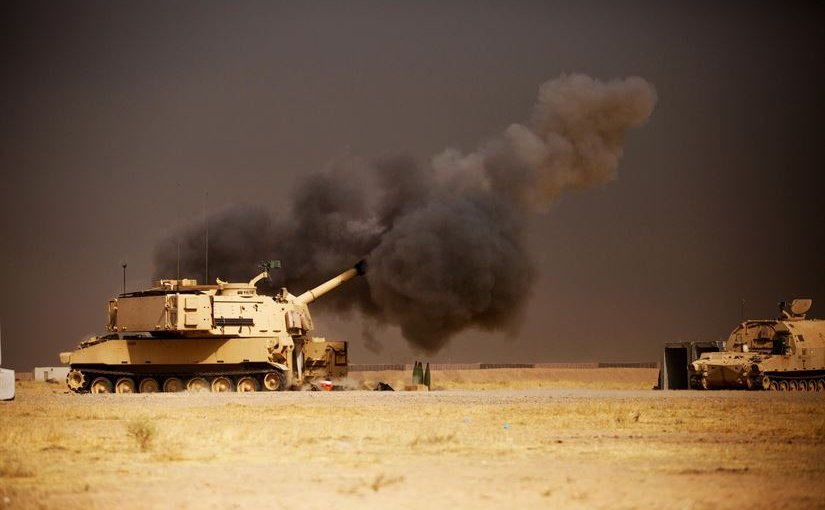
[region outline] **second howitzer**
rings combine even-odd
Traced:
[[[356,276],[364,274],[366,266],[363,261],[328,281],[295,297],[283,287],[274,297],[257,294],[256,284],[281,264],[272,261],[262,265],[263,271],[249,282],[234,283],[217,280],[215,285],[200,285],[194,280],[160,280],[152,289],[122,294],[109,301],[108,334],[87,338],[74,351],[60,353],[60,362],[71,366],[66,382],[72,391],[98,393],[134,393],[190,391],[234,391],[281,390],[300,387],[316,380],[337,379],[347,376],[347,343],[311,336],[313,322],[307,305]]]
[[[731,389],[742,388],[754,390],[805,391],[825,391],[825,321],[805,318],[813,302],[809,299],[797,299],[789,304],[784,302],[780,303],[780,316],[776,319],[744,321],[731,332],[723,352],[707,352],[688,366],[691,387],[697,389]]]

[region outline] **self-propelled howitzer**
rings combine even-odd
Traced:
[[[755,320],[744,321],[731,332],[723,352],[707,352],[688,366],[688,370],[691,387],[697,389],[732,389],[743,388],[757,390],[825,391],[825,321],[805,318],[813,302],[809,299],[796,299],[790,303],[780,302],[780,315],[777,319]]]
[[[309,336],[314,326],[307,304],[364,272],[366,267],[363,261],[328,281],[296,297],[283,288],[274,296],[257,294],[256,284],[278,265],[274,261],[263,265],[264,271],[247,283],[233,283],[217,280],[215,285],[200,285],[194,280],[160,280],[152,289],[122,294],[109,301],[108,334],[90,337],[82,342],[75,351],[60,353],[60,362],[71,366],[66,382],[71,390],[82,393],[135,393],[190,391],[256,391],[262,389],[271,391],[298,388],[314,380],[343,378],[347,373],[347,343]]]

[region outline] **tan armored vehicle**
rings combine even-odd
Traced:
[[[218,280],[216,285],[199,285],[193,280],[162,280],[152,289],[123,294],[109,301],[108,334],[85,339],[75,351],[60,353],[60,362],[70,366],[67,381],[68,387],[75,392],[108,393],[136,393],[191,391],[270,391],[298,388],[313,381],[345,377],[347,373],[347,343],[308,336],[314,327],[307,305],[352,278],[364,273],[365,263],[361,262],[327,282],[296,297],[283,288],[273,297],[258,294],[255,285],[280,263],[273,261],[262,265],[264,271],[247,283],[231,283]]]
[[[743,388],[756,390],[825,391],[825,321],[805,318],[813,302],[809,299],[796,299],[789,305],[780,302],[780,318],[773,320],[749,320],[742,323],[731,332],[723,352],[707,352],[688,366],[691,387],[698,389],[730,389]]]

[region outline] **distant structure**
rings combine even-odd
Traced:
[[[15,372],[12,370],[4,369],[0,368],[0,400],[13,400],[15,397]],[[2,332],[0,328],[0,363],[2,363]]]
[[[32,374],[34,380],[46,382],[65,382],[69,371],[69,367],[34,367]]]
[[[707,341],[670,342],[665,344],[662,364],[659,373],[658,389],[667,390],[689,389],[689,381],[688,366],[705,352],[719,352],[725,349],[725,341]]]

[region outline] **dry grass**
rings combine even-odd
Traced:
[[[153,445],[157,432],[155,425],[148,418],[138,418],[129,422],[127,426],[127,433],[138,445],[141,451],[148,451]]]
[[[17,401],[0,404],[0,501],[7,497],[21,508],[66,506],[181,507],[269,506],[327,508],[330,500],[343,508],[409,508],[424,495],[432,507],[605,507],[724,508],[784,506],[806,507],[825,506],[825,497],[819,488],[825,469],[820,460],[825,452],[825,394],[734,392],[714,393],[592,390],[397,392],[319,392],[264,394],[142,395],[84,396],[54,392],[52,386],[31,384],[19,388]],[[649,375],[621,373],[611,384],[608,374],[593,372],[594,385],[637,384]],[[436,384],[474,384],[481,375],[464,372],[460,383],[443,374]],[[495,380],[489,384],[523,384],[509,377],[507,381]],[[384,374],[364,374],[382,381]]]
[[[0,456],[0,478],[22,478],[34,476],[35,473],[31,466],[29,465],[17,454],[11,454]]]

